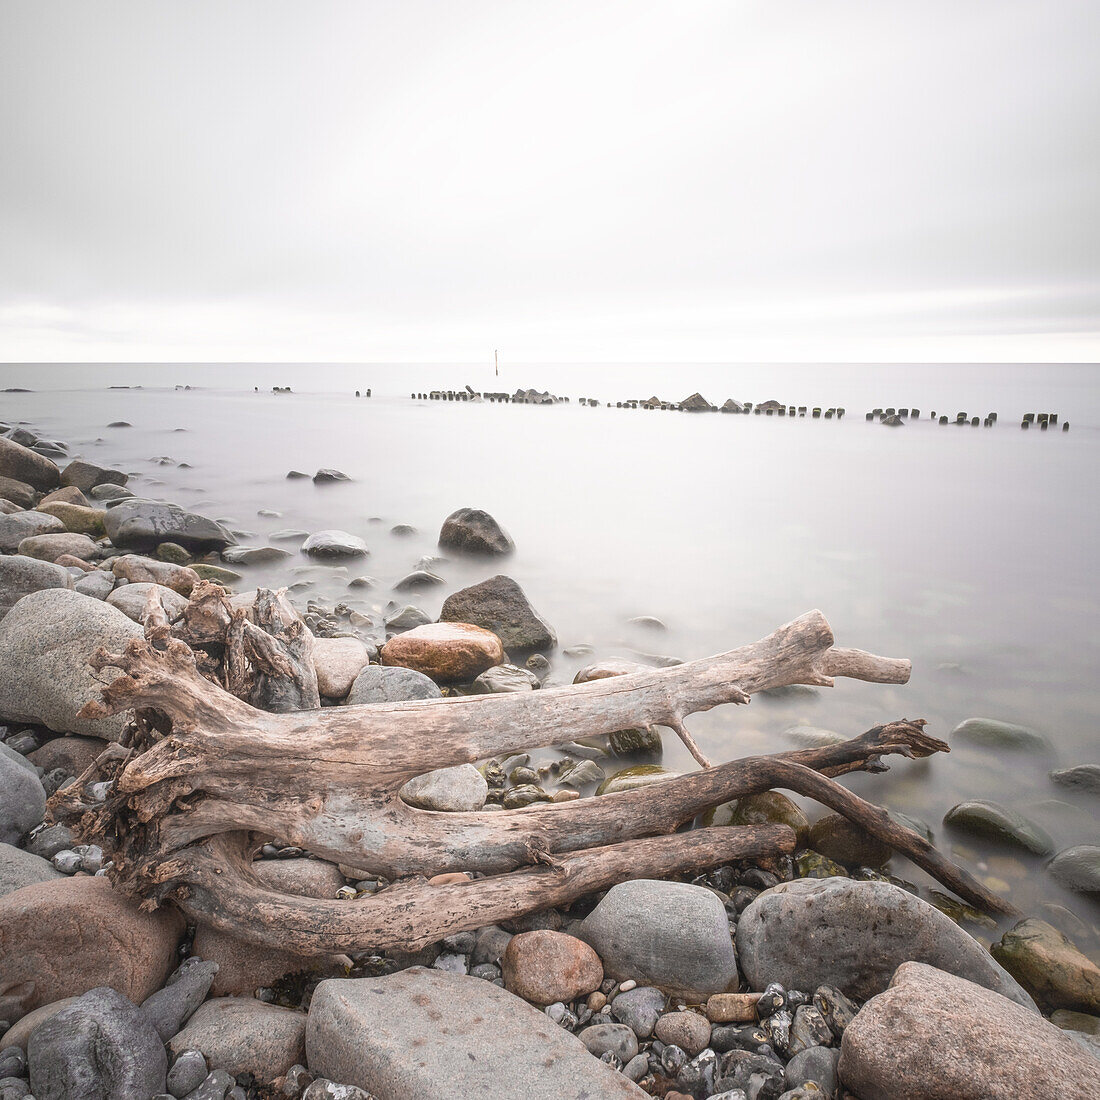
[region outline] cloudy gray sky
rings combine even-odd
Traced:
[[[497,346],[512,360],[1100,360],[1100,5],[1094,0],[673,0],[498,0],[123,0],[0,0],[0,360],[482,360]]]

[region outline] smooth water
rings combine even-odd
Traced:
[[[562,648],[588,642],[598,657],[640,651],[692,659],[752,641],[808,609],[822,609],[840,644],[913,659],[913,679],[903,688],[838,680],[836,688],[695,714],[687,723],[713,760],[789,748],[789,728],[807,724],[851,736],[887,719],[924,717],[940,738],[970,715],[993,717],[1041,729],[1057,747],[1051,758],[964,747],[926,762],[895,761],[889,774],[850,778],[858,793],[929,821],[940,843],[980,875],[1003,879],[1024,911],[1063,903],[1092,927],[1100,918],[1095,902],[1060,891],[1037,859],[950,832],[939,823],[946,809],[966,797],[993,798],[1038,820],[1061,846],[1100,842],[1094,797],[1056,787],[1046,776],[1051,767],[1098,762],[1098,591],[1094,575],[1100,555],[1100,374],[1089,366],[508,367],[500,374],[465,366],[0,366],[0,386],[28,386],[39,392],[0,394],[0,421],[25,421],[91,459],[130,471],[135,493],[176,501],[253,533],[241,542],[260,545],[279,529],[341,527],[366,539],[372,555],[344,571],[295,558],[281,565],[247,569],[243,586],[310,581],[310,596],[378,609],[392,598],[437,612],[446,593],[502,570],[515,577],[557,631]],[[512,533],[518,551],[502,562],[446,561],[436,567],[448,583],[409,601],[389,589],[423,555],[437,554],[436,535],[445,516],[462,505],[487,509]],[[682,399],[698,389],[708,398],[846,406],[842,421],[581,408],[577,397]],[[412,391],[465,386],[480,389],[550,388],[573,403],[548,407],[409,400]],[[887,405],[921,408],[921,420],[896,430],[864,422],[865,411]],[[926,418],[932,412],[1000,413],[994,428],[939,427]],[[354,481],[325,487],[286,479],[286,471],[338,467]],[[1020,415],[1056,411],[1072,430],[1020,431]],[[567,657],[553,654],[554,682],[565,682],[593,656]],[[666,767],[695,766],[672,734],[666,734]],[[378,579],[373,591],[347,590],[347,580],[364,573]],[[627,625],[637,615],[659,616],[665,632]],[[388,533],[399,522],[418,528],[413,538]],[[1045,915],[1082,937],[1070,917]],[[272,395],[272,385],[291,385],[294,394]]]

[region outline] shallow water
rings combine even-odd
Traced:
[[[1091,926],[1100,920],[1097,904],[1059,890],[1035,857],[1000,850],[942,827],[943,812],[964,797],[994,798],[1037,819],[1061,846],[1100,842],[1094,797],[1057,788],[1046,777],[1050,767],[1100,761],[1096,568],[1100,531],[1095,502],[1100,461],[1100,388],[1095,367],[508,367],[501,378],[467,367],[91,366],[0,368],[0,386],[30,386],[40,392],[0,395],[0,421],[25,421],[88,457],[132,472],[135,493],[176,501],[255,534],[241,542],[263,544],[279,529],[341,527],[366,539],[372,555],[344,572],[296,558],[282,565],[247,569],[245,586],[311,580],[309,595],[380,609],[391,597],[437,612],[446,593],[502,570],[517,579],[567,647],[585,641],[602,657],[634,650],[692,658],[740,645],[815,606],[825,612],[839,643],[913,660],[913,678],[904,688],[838,680],[836,688],[714,710],[688,720],[701,746],[714,760],[790,747],[789,728],[808,724],[850,735],[892,718],[923,717],[940,738],[966,717],[983,715],[1031,726],[1049,735],[1056,749],[1049,758],[965,747],[927,762],[897,761],[888,775],[852,777],[853,790],[931,822],[938,840],[974,870],[1008,880],[1018,906],[1034,913],[1044,901],[1065,904]],[[518,551],[503,563],[448,561],[437,566],[447,585],[406,601],[389,586],[432,553],[443,517],[461,505],[485,508],[511,532]],[[576,397],[643,398],[653,391],[675,401],[698,389],[714,404],[726,399],[846,406],[843,421],[580,408]],[[572,396],[572,404],[546,407],[411,401],[411,391],[467,384],[479,389],[547,388]],[[864,422],[864,412],[885,405],[921,407],[923,420],[895,430]],[[1001,415],[994,429],[939,427],[926,419],[930,411]],[[288,469],[341,468],[355,480],[327,487],[284,478]],[[1019,431],[1024,411],[1058,412],[1071,431]],[[568,657],[552,654],[555,681],[565,682],[593,656]],[[685,770],[693,765],[672,734],[666,734],[665,765]],[[668,625],[663,632],[628,625],[636,615],[656,615]],[[366,573],[380,582],[372,591],[346,590],[347,579]],[[411,538],[388,533],[399,522],[418,528]],[[292,395],[272,395],[275,384],[293,386]]]

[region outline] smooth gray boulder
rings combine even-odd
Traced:
[[[461,508],[452,513],[443,523],[438,540],[439,546],[473,555],[501,555],[511,553],[515,548],[512,539],[489,513],[479,509]]]
[[[405,802],[422,809],[441,811],[478,811],[484,806],[488,791],[487,781],[475,766],[467,763],[433,771],[409,780],[399,791],[399,795]]]
[[[524,653],[552,649],[557,643],[556,634],[551,626],[537,613],[516,581],[506,575],[497,575],[483,582],[455,592],[446,599],[440,613],[440,621],[464,622],[483,627],[499,636],[507,652]]]
[[[1036,1006],[1023,988],[997,963],[981,945],[943,913],[916,896],[889,883],[836,878],[794,880],[764,891],[742,912],[737,928],[737,949],[742,970],[753,989],[761,989],[776,980],[788,988],[813,989],[826,984],[862,1001],[886,989],[897,967],[910,960],[926,963],[985,986],[1034,1011]]]
[[[682,883],[641,879],[614,885],[582,924],[577,934],[594,948],[603,962],[606,975],[622,980],[632,979],[687,998],[702,998],[738,987],[737,962],[726,911],[716,895],[706,888]]]
[[[1058,882],[1066,888],[1080,893],[1091,894],[1100,894],[1100,846],[1084,844],[1067,848],[1057,853],[1048,865],[1049,871]]]
[[[48,860],[5,842],[0,844],[0,896],[13,892],[27,885],[55,878],[63,877]]]
[[[77,579],[73,586],[76,591],[93,598],[100,600],[106,600],[107,596],[111,594],[116,582],[113,574],[100,569],[96,569]]]
[[[37,1100],[118,1100],[124,1097],[145,1098],[164,1092],[167,1070],[167,1058],[162,1041],[140,1010],[127,998],[108,987],[99,987],[81,996],[36,1028],[29,1038],[27,1051],[31,1088]]]
[[[1100,1094],[1100,1062],[1049,1021],[1004,997],[964,979],[914,961],[899,966],[888,990],[870,1000],[844,1031],[838,1072],[845,1088],[866,1100],[1017,1100],[1041,1097],[1062,1100],[1091,1100]]]
[[[43,534],[64,532],[64,524],[60,519],[47,513],[30,510],[0,516],[0,551],[10,554],[16,552],[23,539]]]
[[[360,557],[369,553],[365,540],[342,530],[328,529],[312,533],[301,546],[302,552],[315,557]]]
[[[967,832],[1019,847],[1038,855],[1050,855],[1054,850],[1054,843],[1049,834],[1034,822],[1012,809],[991,801],[981,800],[968,800],[955,805],[944,816],[943,823]]]
[[[0,742],[0,844],[16,844],[24,834],[42,822],[45,813],[46,795],[34,766],[21,755]]]
[[[337,979],[322,982],[314,993],[305,1033],[309,1070],[330,1080],[356,1085],[380,1100],[452,1100],[456,1097],[491,1097],[495,1100],[641,1100],[645,1095],[637,1086],[590,1054],[579,1040],[521,999],[482,979],[416,967],[381,978]]]
[[[100,687],[120,670],[106,669],[95,676],[87,661],[101,645],[118,654],[130,640],[142,637],[142,629],[118,610],[92,597],[64,589],[49,589],[25,595],[0,622],[0,682],[6,689],[0,693],[0,721],[40,723],[57,732],[66,732],[118,740],[125,719],[122,715],[100,718],[77,718],[77,713],[87,702],[100,699]]]
[[[122,502],[108,509],[105,515],[105,525],[108,538],[116,547],[145,551],[154,550],[161,542],[171,542],[193,551],[221,550],[236,543],[236,539],[226,528],[209,518],[185,511],[177,505],[134,499]]]
[[[433,680],[416,670],[393,666],[367,665],[359,672],[346,698],[346,703],[350,705],[400,702],[418,699],[436,699],[442,697],[442,693]]]
[[[1100,794],[1100,764],[1085,764],[1050,772],[1050,779],[1057,784],[1071,789],[1075,789],[1094,794]]]
[[[48,492],[58,487],[60,483],[60,471],[56,464],[49,459],[9,439],[0,437],[0,476],[25,483],[42,492]]]
[[[664,993],[656,987],[642,985],[618,994],[611,1002],[611,1015],[619,1022],[631,1028],[638,1037],[643,1039],[650,1037],[660,1016],[664,1014],[668,999]]]
[[[956,740],[988,748],[1039,752],[1043,753],[1051,751],[1051,743],[1045,735],[1030,728],[990,718],[977,717],[967,719],[953,729],[950,736],[952,741]]]
[[[60,474],[60,481],[63,486],[74,486],[86,494],[97,486],[105,484],[125,485],[129,476],[118,470],[106,468],[81,459],[74,459],[67,464]]]
[[[6,615],[18,600],[32,592],[50,588],[73,588],[73,578],[63,566],[17,554],[0,556],[0,618]]]

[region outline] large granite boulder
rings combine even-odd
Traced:
[[[74,459],[67,464],[60,474],[61,486],[73,486],[88,494],[97,485],[108,484],[125,485],[129,477],[121,471],[102,467],[82,459]]]
[[[105,518],[106,533],[116,547],[144,551],[154,550],[161,542],[171,542],[193,551],[203,552],[222,549],[236,543],[236,539],[226,528],[209,518],[185,511],[177,505],[133,499],[125,501],[108,509]]]
[[[46,795],[33,764],[5,744],[0,743],[0,843],[15,844],[27,832],[42,822],[45,813]]]
[[[1020,1100],[1025,1097],[1064,1100],[1091,1100],[1100,1094],[1100,1062],[1060,1030],[1033,1011],[977,984],[918,962],[908,962],[899,967],[888,989],[868,1002],[844,1031],[838,1072],[845,1088],[866,1100]]]
[[[511,538],[490,514],[479,509],[461,508],[452,513],[443,523],[438,540],[440,547],[475,555],[501,555],[511,553],[515,548]]]
[[[122,730],[124,715],[101,718],[77,718],[78,711],[89,701],[98,700],[103,682],[119,672],[108,669],[96,675],[87,662],[100,645],[117,654],[132,639],[143,637],[141,628],[117,609],[82,593],[58,588],[34,592],[22,598],[0,622],[0,680],[5,690],[0,693],[0,720],[40,723],[57,732],[66,732],[117,740]]]
[[[508,652],[525,653],[553,648],[557,642],[554,630],[532,607],[522,589],[511,577],[497,575],[485,581],[453,593],[444,603],[439,617],[441,621],[468,623],[490,630],[498,636]]]
[[[168,1065],[163,1043],[153,1027],[134,1003],[110,987],[99,987],[78,998],[35,1029],[29,1039],[27,1053],[32,1091],[39,1100],[105,1100],[116,1097],[148,1098],[164,1091]]]
[[[0,515],[0,551],[7,553],[14,553],[24,539],[37,535],[64,532],[64,524],[56,517],[36,510],[14,512],[6,515]]]
[[[32,1010],[65,997],[79,995],[106,983],[138,1004],[163,985],[176,960],[176,950],[185,923],[176,911],[164,907],[152,913],[143,912],[136,903],[113,889],[107,877],[77,876],[31,884],[0,898],[0,1018],[16,1020]]]
[[[575,932],[596,950],[609,977],[635,980],[641,985],[658,986],[672,995],[705,1000],[711,994],[738,988],[737,962],[728,917],[717,895],[704,887],[674,882],[640,879],[614,885]]]
[[[0,618],[6,615],[17,601],[27,594],[49,588],[73,588],[73,578],[64,567],[22,555],[2,555],[0,559]]]
[[[305,1032],[309,1070],[328,1079],[358,1086],[380,1100],[452,1100],[456,1097],[492,1097],[496,1100],[641,1100],[646,1095],[624,1076],[591,1055],[581,1042],[532,1006],[491,983],[476,978],[417,967],[384,977],[325,981],[316,987]]]
[[[435,623],[409,630],[390,639],[381,650],[381,664],[414,669],[441,683],[469,682],[489,668],[504,661],[504,650],[499,638],[490,631],[465,623]]]
[[[0,437],[0,476],[23,482],[42,492],[47,492],[58,487],[60,483],[60,471],[55,463],[49,459],[9,439]]]
[[[742,912],[737,929],[737,948],[742,969],[752,989],[761,989],[774,980],[789,988],[814,989],[825,984],[861,1001],[885,990],[898,966],[907,961],[921,961],[990,988],[1035,1011],[1030,997],[981,945],[944,914],[916,896],[889,883],[833,878],[788,881],[763,892]]]

